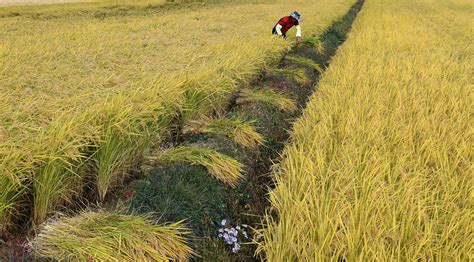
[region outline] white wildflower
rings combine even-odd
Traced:
[[[237,253],[240,249],[240,245],[237,243],[235,243],[232,249],[233,254],[234,253]]]
[[[237,236],[238,235],[238,231],[236,229],[232,228],[231,228],[229,233],[232,235]]]
[[[232,236],[231,235],[230,239],[232,243],[236,243],[238,240],[236,237]]]

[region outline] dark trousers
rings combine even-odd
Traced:
[[[277,35],[278,34],[276,30],[276,26],[274,26],[272,30],[272,34],[275,35]],[[282,34],[282,37],[285,38],[286,38],[286,34]]]

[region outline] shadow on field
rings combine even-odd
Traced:
[[[174,140],[179,145],[196,145],[217,150],[238,160],[246,166],[245,170],[246,178],[236,189],[231,189],[215,179],[203,167],[181,164],[164,165],[153,169],[145,174],[141,180],[133,181],[127,190],[131,192],[129,197],[131,209],[137,212],[154,213],[164,221],[179,221],[185,219],[196,237],[192,244],[201,256],[194,260],[215,261],[247,261],[260,260],[255,255],[255,244],[243,245],[238,254],[232,254],[230,249],[217,236],[222,219],[226,219],[231,226],[246,225],[256,228],[261,227],[261,217],[268,211],[269,203],[266,195],[274,187],[271,175],[272,164],[277,162],[285,144],[288,140],[293,121],[301,114],[302,109],[313,92],[322,74],[329,65],[339,46],[344,42],[354,20],[364,1],[359,0],[344,17],[330,26],[322,35],[308,38],[288,52],[276,66],[266,69],[251,85],[252,90],[272,90],[293,99],[298,105],[298,109],[291,113],[285,112],[271,105],[263,103],[237,103],[235,99],[230,103],[226,112],[218,113],[219,117],[238,118],[254,121],[257,131],[265,137],[266,143],[255,150],[246,149],[224,137],[200,134],[184,135],[178,127]]]

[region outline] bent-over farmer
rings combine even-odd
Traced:
[[[299,43],[301,42],[301,28],[300,24],[301,18],[302,20],[301,15],[298,11],[294,11],[288,16],[282,17],[273,28],[272,30],[272,34],[276,34],[283,37],[284,38],[286,38],[286,34],[288,30],[290,30],[294,25],[296,28],[296,42]]]

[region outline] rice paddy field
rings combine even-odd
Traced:
[[[109,191],[121,184],[129,173],[151,148],[160,148],[176,127],[224,111],[238,90],[247,86],[262,70],[275,64],[293,44],[293,36],[288,41],[272,37],[269,33],[277,18],[295,9],[305,10],[309,17],[305,20],[304,33],[309,36],[321,34],[332,23],[344,15],[355,1],[351,0],[332,1],[211,1],[207,2],[165,3],[161,1],[111,1],[84,3],[2,7],[0,13],[0,122],[0,228],[3,236],[15,232],[39,228],[48,219],[79,204],[82,208],[85,194],[100,202],[106,200]],[[213,175],[226,174],[227,163],[236,165],[232,175],[241,178],[239,163],[208,151],[196,153],[195,161],[202,163],[209,156],[213,164],[221,160],[221,167],[210,166]],[[81,215],[82,221],[68,220],[62,230],[79,227],[97,215]],[[121,217],[112,217],[109,223],[122,223]],[[34,247],[49,247],[46,243],[35,243]],[[174,239],[172,233],[169,238],[181,244],[181,238]],[[47,232],[57,232],[47,227],[42,227]],[[41,254],[57,254],[50,250]],[[68,259],[81,257],[77,253]],[[240,21],[257,21],[252,23],[244,23]],[[76,227],[66,227],[70,223]]]
[[[0,6],[15,5],[35,4],[46,4],[61,3],[76,2],[78,1],[68,0],[70,1],[66,0],[46,1],[39,0],[35,1],[27,0],[4,0],[0,1]]]
[[[294,126],[291,142],[286,147],[283,159],[273,176],[278,186],[271,192],[272,207],[278,218],[268,217],[269,226],[263,233],[262,250],[270,261],[321,261],[332,260],[355,261],[469,261],[473,259],[473,140],[472,114],[473,102],[473,2],[460,0],[448,1],[419,0],[415,1],[367,0],[357,18],[347,40],[339,50],[301,117]]]
[[[30,9],[25,7],[25,14],[15,8],[12,14],[8,8],[1,10],[2,42],[0,48],[2,73],[0,102],[2,109],[0,114],[2,135],[0,150],[3,194],[0,203],[2,222],[11,213],[21,195],[32,194],[35,222],[41,222],[49,212],[70,199],[77,187],[69,184],[82,176],[80,168],[87,163],[94,165],[94,173],[115,172],[128,162],[125,158],[132,157],[143,148],[142,142],[149,140],[157,144],[173,117],[180,112],[188,116],[205,114],[223,107],[239,83],[247,81],[264,65],[282,54],[290,44],[267,36],[276,12],[285,15],[289,3],[253,4],[230,5],[202,8],[190,6],[186,11],[160,11],[160,5],[154,6],[148,3],[141,5],[114,6],[104,7],[94,13],[87,8],[84,15],[77,6],[71,11],[63,6]],[[317,33],[343,13],[352,1],[318,2],[305,3],[308,13],[313,13],[317,18],[308,20],[305,29],[308,33]],[[119,156],[97,154],[112,136],[128,136],[126,148],[135,152],[121,152]],[[247,30],[239,21],[253,19],[261,21]],[[293,8],[301,7],[304,3],[294,2]],[[147,126],[157,119],[151,128]],[[210,18],[213,22],[202,22]]]
[[[474,47],[474,4],[467,0],[364,0],[220,0],[198,1],[107,0],[62,4],[0,6],[0,261],[4,243],[20,242],[28,257],[73,261],[165,261],[169,260],[296,261],[422,260],[466,261],[473,260],[473,129],[472,124]],[[293,28],[286,40],[269,35],[276,21],[294,9],[303,12],[303,43],[294,46]]]

